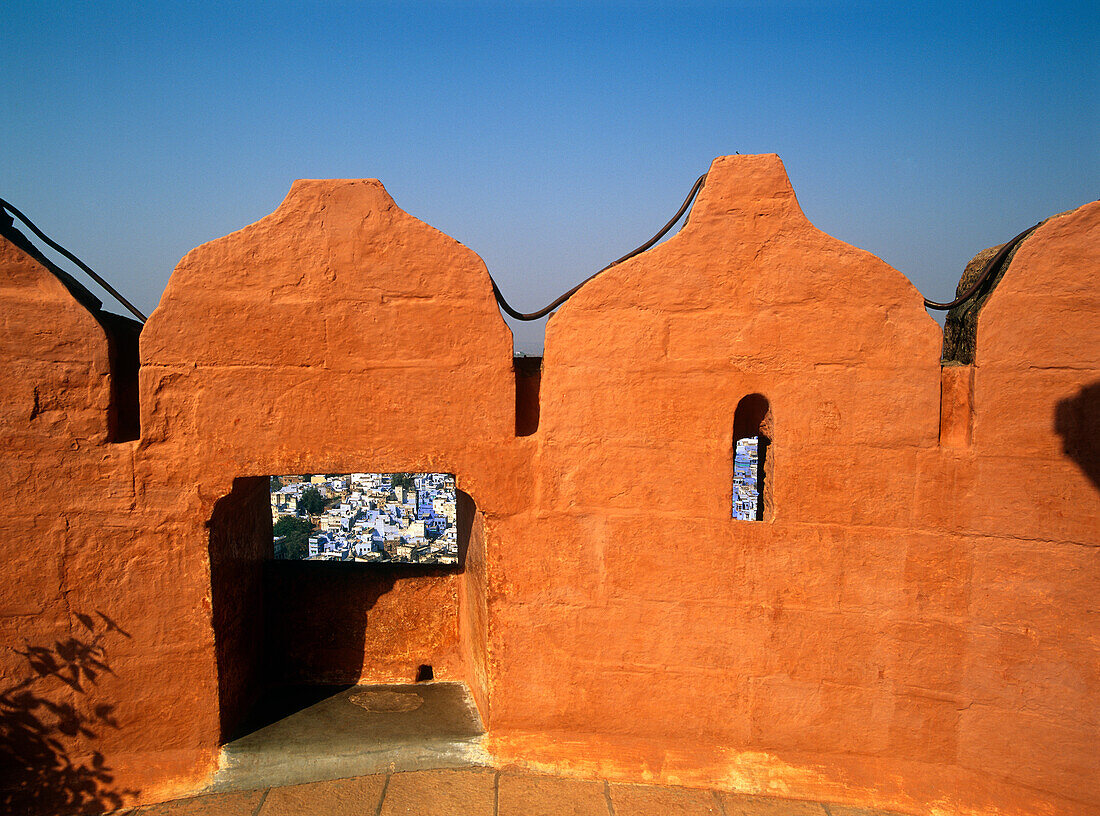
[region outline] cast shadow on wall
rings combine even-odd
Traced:
[[[472,498],[460,489],[456,491],[458,565],[428,565],[404,563],[364,563],[270,560],[265,563],[263,579],[264,609],[264,676],[285,684],[324,683],[336,687],[357,682],[363,669],[365,639],[391,637],[395,622],[371,614],[382,597],[394,591],[396,583],[440,580],[464,571],[476,507]],[[417,625],[431,626],[429,619]],[[415,616],[414,607],[407,611]],[[408,683],[417,678],[409,675]]]
[[[1057,402],[1054,417],[1054,430],[1061,437],[1064,454],[1073,460],[1091,481],[1095,488],[1100,492],[1100,380],[1082,387],[1075,396]]]
[[[48,646],[29,646],[19,653],[25,662],[24,679],[0,691],[0,812],[16,814],[103,812],[118,809],[139,791],[112,788],[113,775],[99,751],[87,756],[71,756],[66,743],[75,738],[94,739],[106,728],[119,729],[112,704],[96,703],[93,692],[101,675],[112,674],[105,645],[109,638],[131,636],[103,613],[96,611],[93,615],[73,614],[82,632]]]

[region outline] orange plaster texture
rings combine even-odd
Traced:
[[[438,471],[458,474],[458,487],[489,513],[514,469],[500,453],[514,435],[511,335],[496,309],[483,263],[473,252],[400,210],[377,181],[297,181],[278,211],[248,228],[196,249],[182,260],[142,335],[142,395],[150,414],[147,443],[149,488],[168,507],[192,493],[201,504],[198,513],[181,510],[181,525],[191,539],[203,539],[208,503],[229,491],[229,477],[295,473]],[[465,576],[439,569],[386,570],[355,568],[334,576],[331,564],[271,563],[264,601],[272,679],[295,682],[412,681],[420,664],[432,665],[436,679],[467,679],[458,632],[463,620],[457,602]]]
[[[879,260],[819,232],[806,221],[776,157],[728,157],[715,162],[688,224],[675,238],[593,280],[548,324],[534,508],[500,536],[490,568],[502,587],[493,609],[492,746],[498,755],[532,767],[694,784],[721,781],[738,790],[930,812],[1094,813],[1100,772],[1100,629],[1094,609],[1100,583],[1097,484],[1084,474],[1095,437],[1100,354],[1096,280],[1099,204],[1045,224],[1025,244],[979,324],[977,370],[939,370],[940,334],[908,280]],[[737,401],[754,392],[769,398],[772,418],[770,523],[730,521],[731,425]],[[1077,462],[1065,455],[1055,430],[1057,418],[1077,436]]]
[[[74,810],[73,805],[114,806],[139,790],[155,797],[161,789],[188,790],[205,780],[217,751],[201,721],[212,708],[208,675],[193,668],[208,656],[210,618],[200,603],[207,577],[205,553],[165,545],[154,531],[166,521],[159,511],[137,503],[134,474],[136,443],[108,444],[111,378],[105,330],[50,273],[10,243],[0,239],[0,353],[3,359],[0,475],[9,498],[0,523],[4,551],[0,583],[0,810],[16,813]],[[177,590],[190,586],[199,593],[192,599]]]
[[[422,663],[440,679],[466,679],[490,730],[485,743],[500,765],[892,808],[913,813],[1074,814],[1100,812],[1100,659],[1097,437],[1100,204],[1051,219],[1026,240],[980,317],[976,365],[940,370],[941,335],[909,281],[879,259],[817,231],[804,217],[777,156],[739,156],[716,159],[688,222],[676,237],[591,281],[549,320],[536,431],[529,415],[518,438],[510,334],[494,304],[484,264],[471,251],[400,210],[377,181],[298,181],[275,214],[186,255],[141,336],[141,441],[107,442],[111,370],[102,329],[50,275],[12,245],[0,246],[4,333],[3,474],[14,490],[0,596],[0,673],[5,685],[84,712],[87,732],[56,733],[68,761],[111,770],[91,806],[158,799],[198,787],[213,772],[218,746],[266,681],[409,681]],[[332,570],[337,564],[271,563],[263,546],[270,524],[260,478],[273,473],[451,471],[472,502],[463,570]],[[763,523],[731,520],[732,422],[739,399],[757,392],[770,401],[769,503]],[[111,668],[73,681],[30,647],[73,657],[70,639],[87,645]]]

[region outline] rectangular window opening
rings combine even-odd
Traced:
[[[513,366],[516,390],[515,411],[515,435],[519,437],[530,436],[537,432],[540,418],[540,390],[542,357],[516,355],[513,359]]]
[[[270,497],[273,526],[274,559],[358,563],[459,565],[459,554],[457,493],[453,473],[394,473],[305,474],[270,477]]]
[[[126,442],[140,439],[139,374],[140,369],[139,338],[143,324],[127,318],[107,312],[99,312],[97,318],[106,333],[108,348],[108,359],[110,370],[110,400],[108,412],[108,438],[110,442]]]

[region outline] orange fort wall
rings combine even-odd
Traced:
[[[686,225],[675,237],[590,281],[549,320],[536,414],[518,423],[511,336],[496,307],[485,266],[473,252],[400,210],[377,181],[298,181],[272,216],[192,251],[181,261],[140,337],[140,438],[121,442],[111,427],[119,374],[105,322],[24,250],[0,240],[3,480],[9,501],[0,522],[0,703],[8,805],[45,812],[158,800],[204,786],[217,768],[218,750],[266,682],[412,681],[419,664],[469,685],[489,731],[484,744],[498,764],[890,808],[914,814],[1100,814],[1100,220],[1100,202],[1052,218],[1026,239],[979,316],[975,364],[940,366],[942,335],[907,278],[877,258],[818,231],[805,219],[777,156],[717,158]],[[329,564],[271,562],[266,475],[358,471],[442,471],[456,474],[467,540],[461,569],[336,570]],[[768,400],[764,520],[730,519],[734,410],[753,393]],[[59,784],[61,770],[86,783],[77,793]],[[337,623],[320,627],[318,607]]]

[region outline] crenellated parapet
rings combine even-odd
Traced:
[[[12,508],[0,523],[0,683],[38,705],[0,698],[0,719],[28,790],[54,786],[67,801],[34,800],[46,811],[152,801],[204,786],[216,770],[219,749],[265,682],[410,682],[420,664],[470,686],[488,730],[484,745],[496,761],[581,775],[708,786],[928,814],[1100,813],[1096,743],[1100,737],[1100,557],[1098,203],[1047,220],[1022,242],[977,315],[974,363],[941,365],[942,334],[909,280],[878,258],[817,230],[804,216],[778,156],[725,156],[714,161],[687,223],[675,237],[594,277],[549,319],[542,370],[512,364],[512,341],[481,258],[400,209],[377,180],[297,181],[274,214],[187,254],[140,335],[140,380],[123,374],[112,320],[21,247],[0,240],[4,378],[0,436]],[[267,477],[276,473],[435,471],[455,473],[466,539],[459,567],[335,572],[325,564],[271,562]],[[765,449],[760,520],[730,518],[735,444],[751,436]],[[42,756],[79,770],[80,793],[51,778]]]

